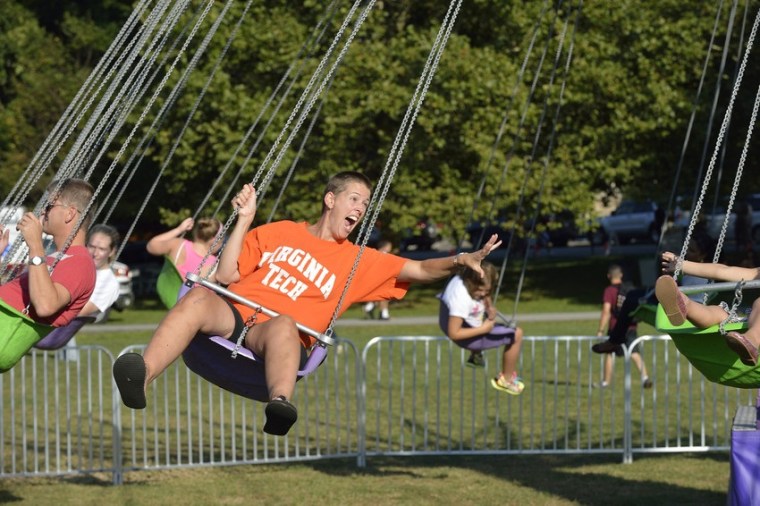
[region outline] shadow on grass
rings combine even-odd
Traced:
[[[639,464],[638,469],[630,468],[632,477],[628,478],[602,472],[582,471],[585,466],[604,466],[610,470],[626,472],[628,464],[622,464],[619,455],[576,455],[480,456],[419,457],[409,458],[387,457],[372,457],[364,469],[357,468],[353,460],[318,462],[311,464],[314,470],[331,476],[346,477],[360,475],[378,477],[406,475],[412,478],[421,478],[420,473],[402,471],[399,467],[442,469],[440,477],[445,477],[448,473],[443,468],[460,468],[496,477],[517,486],[530,488],[538,492],[586,505],[605,506],[609,504],[679,504],[722,505],[726,503],[728,484],[725,493],[664,482],[672,464],[673,455],[655,455],[639,456],[632,465]],[[684,465],[694,467],[695,484],[702,467],[709,461],[729,465],[728,453],[701,453],[675,456],[689,459]],[[424,473],[427,480],[432,476],[428,473]],[[658,476],[657,481],[648,476]]]

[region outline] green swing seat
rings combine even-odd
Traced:
[[[171,259],[165,256],[163,265],[156,282],[156,290],[160,300],[164,304],[167,309],[170,309],[176,304],[180,290],[184,281],[182,276]]]
[[[52,326],[35,322],[31,318],[0,300],[0,373],[6,372],[16,365],[27,352],[54,329]]]
[[[655,327],[656,322],[657,304],[639,304],[635,310],[631,313],[637,320],[648,324]]]
[[[760,387],[760,366],[750,366],[743,364],[736,354],[727,346],[719,330],[719,324],[703,329],[697,328],[688,321],[679,326],[675,326],[670,323],[661,305],[657,305],[655,327],[660,331],[670,335],[676,347],[683,356],[710,381],[727,386],[750,389]],[[734,331],[743,332],[747,329],[746,321],[725,324],[726,332]]]

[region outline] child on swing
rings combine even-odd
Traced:
[[[506,339],[502,356],[501,373],[490,381],[495,389],[513,395],[521,395],[525,384],[519,379],[516,369],[522,342],[523,330],[518,327],[514,328],[496,323],[497,311],[491,299],[498,277],[496,268],[488,262],[481,262],[483,276],[466,266],[450,280],[441,296],[441,307],[439,322],[442,331],[459,346],[472,351],[466,364],[476,367],[484,366],[482,351],[493,347]]]
[[[671,324],[680,326],[687,319],[698,328],[705,328],[715,325],[726,319],[728,313],[723,307],[716,305],[704,305],[697,301],[691,299],[681,292],[672,276],[663,274],[656,282],[655,293]],[[755,366],[758,362],[758,344],[760,344],[760,326],[757,321],[760,314],[760,299],[755,299],[748,321],[748,330],[743,334],[736,332],[730,332],[724,336],[726,343],[739,357],[744,365]],[[757,279],[760,275],[760,269],[732,266],[716,263],[702,263],[684,260],[682,266],[683,274],[721,281],[745,281]],[[663,272],[673,274],[678,258],[674,253],[666,252],[661,255]]]

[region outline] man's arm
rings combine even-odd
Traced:
[[[494,233],[486,244],[480,250],[470,253],[461,253],[452,257],[428,259],[421,261],[408,260],[403,266],[397,280],[404,282],[412,282],[425,283],[444,278],[452,274],[461,266],[465,266],[472,269],[482,276],[483,272],[480,265],[483,260],[495,249],[502,243]]]
[[[602,335],[608,330],[608,326],[611,316],[611,310],[612,306],[610,302],[604,302],[602,308],[597,334],[598,335]]]
[[[47,264],[44,262],[39,265],[28,265],[29,296],[31,304],[34,308],[36,314],[41,317],[50,317],[71,302],[71,295],[63,285],[53,282],[49,272]],[[42,237],[42,224],[34,213],[28,212],[22,218],[17,227],[29,247],[29,258],[37,256],[46,258]]]

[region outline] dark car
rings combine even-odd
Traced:
[[[621,244],[625,244],[635,239],[658,243],[663,219],[659,216],[658,207],[654,202],[648,201],[641,202],[625,200],[608,216],[601,218],[600,225],[603,233],[607,239],[615,240]]]

